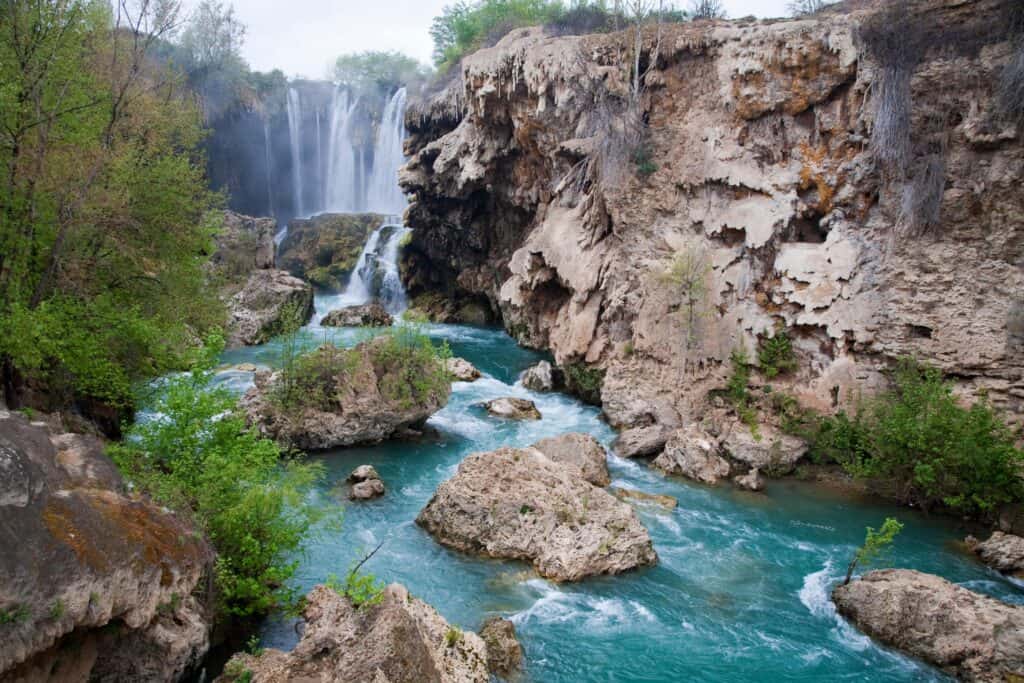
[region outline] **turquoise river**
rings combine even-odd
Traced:
[[[505,445],[524,446],[546,437],[572,431],[588,432],[608,445],[615,435],[597,410],[563,394],[534,394],[517,383],[518,374],[543,356],[521,349],[502,330],[429,324],[426,332],[486,373],[477,383],[455,383],[450,403],[428,422],[438,436],[420,443],[396,442],[317,454],[329,473],[320,495],[324,502],[343,500],[344,480],[353,467],[367,462],[377,468],[389,489],[384,497],[372,502],[346,505],[342,530],[321,533],[304,556],[298,579],[305,590],[332,573],[343,575],[352,562],[383,541],[383,546],[364,568],[387,582],[401,582],[459,627],[475,630],[489,614],[513,620],[527,657],[522,680],[549,683],[591,681],[935,681],[947,678],[928,666],[875,644],[837,617],[827,596],[869,525],[876,526],[887,516],[898,516],[906,525],[888,561],[893,565],[926,571],[1011,602],[1024,603],[1024,588],[979,564],[958,546],[965,532],[951,521],[844,497],[799,482],[771,481],[766,494],[744,493],[727,486],[711,488],[660,475],[645,464],[608,456],[615,486],[674,496],[680,503],[674,511],[640,505],[638,512],[652,536],[661,562],[656,567],[623,575],[559,585],[537,577],[526,564],[468,557],[443,548],[413,522],[439,483],[451,476],[465,455]],[[544,415],[540,422],[509,422],[488,416],[478,405],[483,400],[510,395],[531,398]],[[224,364],[254,363],[273,367],[281,346],[274,343],[225,353]],[[294,624],[273,619],[262,628],[263,645],[288,650],[298,641]],[[308,342],[353,345],[362,337],[357,330],[325,330],[313,324],[305,329]],[[228,369],[219,380],[241,392],[251,384],[252,374]]]

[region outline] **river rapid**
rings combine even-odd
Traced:
[[[478,367],[485,377],[473,383],[454,383],[450,403],[428,421],[436,435],[421,442],[390,442],[371,447],[336,450],[312,456],[325,465],[329,476],[316,494],[325,504],[336,499],[346,506],[342,530],[322,530],[303,557],[297,580],[307,590],[331,573],[343,575],[354,561],[383,541],[381,549],[363,568],[386,582],[400,582],[457,626],[475,631],[486,616],[498,614],[514,621],[526,658],[523,680],[550,683],[589,681],[940,681],[948,678],[928,666],[874,644],[836,615],[828,596],[869,525],[877,527],[889,515],[906,523],[887,562],[891,565],[929,572],[1007,601],[1024,604],[1024,587],[981,565],[957,544],[966,533],[949,520],[842,496],[800,482],[769,481],[766,495],[743,492],[726,485],[714,488],[660,475],[643,461],[629,461],[608,455],[614,486],[674,496],[680,504],[671,511],[653,505],[637,508],[661,560],[656,567],[618,576],[591,579],[575,584],[556,584],[538,577],[527,564],[469,557],[443,548],[414,524],[416,515],[467,454],[503,446],[526,446],[542,438],[573,431],[590,433],[608,446],[615,435],[597,410],[565,395],[534,393],[516,383],[520,372],[544,357],[521,348],[501,330],[454,325],[425,325],[426,333]],[[347,503],[345,477],[358,465],[369,463],[378,470],[388,489],[385,497],[371,502]],[[533,399],[544,418],[535,422],[512,422],[489,416],[478,404],[504,395]],[[290,649],[298,641],[293,622],[271,618],[260,632],[263,646]],[[274,366],[281,343],[225,352],[223,362]],[[312,324],[303,331],[307,342],[353,346],[367,335],[360,330],[328,330]],[[220,381],[240,392],[251,385],[252,373],[229,369],[219,375]]]

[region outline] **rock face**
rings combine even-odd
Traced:
[[[240,407],[246,411],[249,420],[262,434],[283,444],[305,450],[321,450],[358,444],[376,443],[420,425],[446,404],[450,393],[450,383],[438,380],[424,391],[409,395],[408,373],[419,375],[440,374],[437,367],[405,368],[381,351],[387,339],[379,338],[342,352],[332,347],[325,347],[316,351],[321,365],[328,368],[327,374],[316,378],[324,402],[283,407],[272,396],[282,380],[281,373],[259,372],[255,378],[255,385],[241,398]],[[337,353],[347,353],[345,362],[337,360]]]
[[[482,375],[479,370],[466,360],[457,357],[447,359],[446,363],[448,371],[454,380],[465,382],[472,382],[480,378]]]
[[[880,82],[890,69],[855,36],[870,14],[891,3],[857,3],[855,7],[787,21],[695,22],[664,27],[657,63],[647,74],[640,106],[651,164],[640,170],[616,144],[614,121],[628,100],[631,33],[557,37],[538,30],[515,30],[496,45],[467,56],[448,89],[408,107],[409,159],[400,181],[414,200],[406,215],[413,232],[406,282],[458,301],[485,298],[517,339],[530,346],[551,349],[560,368],[579,361],[605,370],[600,399],[613,427],[700,423],[709,409],[707,395],[727,382],[730,352],[786,327],[793,341],[798,368],[771,382],[809,408],[833,410],[885,385],[884,367],[909,354],[947,371],[967,394],[983,388],[997,407],[1024,415],[1024,200],[1019,188],[1024,156],[1021,132],[1001,116],[993,92],[1014,52],[1004,34],[990,29],[1005,4],[999,0],[911,0],[906,30],[932,35],[911,75],[911,160],[906,174],[888,173],[869,143],[878,110]],[[695,263],[704,280],[693,297],[663,277],[674,264]],[[938,214],[913,211],[938,167]],[[937,134],[949,144],[933,145],[929,125],[936,120],[948,122]],[[654,50],[653,31],[643,53]],[[960,44],[954,58],[944,48]]]
[[[716,440],[698,427],[691,426],[676,432],[666,444],[664,450],[653,462],[653,466],[667,473],[682,476],[711,485],[717,484],[719,480],[728,477],[731,469],[730,463],[718,454],[718,445]]]
[[[619,434],[612,445],[612,449],[619,456],[625,458],[631,458],[655,455],[663,450],[672,432],[659,424],[645,427],[638,427],[626,430]]]
[[[414,597],[401,585],[393,584],[385,588],[382,603],[360,609],[325,586],[317,586],[309,593],[304,613],[306,628],[298,645],[290,652],[268,649],[258,656],[239,654],[232,659],[225,671],[250,672],[245,679],[258,683],[289,683],[295,681],[327,683],[488,683],[488,650],[478,634],[453,628],[429,605]],[[216,680],[231,683],[241,679],[227,673]]]
[[[256,218],[225,210],[222,228],[216,239],[216,250],[211,260],[219,272],[229,281],[244,282],[253,271],[274,268],[275,246],[274,239],[277,228],[274,218]]]
[[[543,417],[533,402],[526,399],[511,397],[490,400],[483,405],[491,415],[508,419],[523,420],[539,420]]]
[[[313,291],[310,285],[280,270],[257,270],[250,275],[244,287],[228,301],[229,316],[228,331],[228,345],[232,347],[261,344],[280,333],[289,321],[283,319],[290,314],[297,315],[299,324],[305,324],[313,316]]]
[[[1024,538],[999,531],[995,531],[988,540],[976,545],[973,549],[986,564],[1001,572],[1024,578]]]
[[[753,468],[747,474],[736,476],[734,482],[738,488],[754,492],[759,492],[764,490],[765,486],[763,479],[758,468]]]
[[[201,581],[213,568],[213,552],[192,528],[159,506],[131,498],[100,440],[82,435],[53,433],[41,422],[31,423],[20,415],[0,410],[0,577],[0,631],[0,680],[62,681],[113,680],[175,681],[202,658],[209,647],[212,616],[209,604],[200,603]]]
[[[771,473],[788,473],[795,465],[806,453],[809,447],[802,440],[782,433],[767,425],[761,425],[756,436],[743,423],[735,423],[721,441],[721,445],[726,454],[732,459],[753,468],[763,469]]]
[[[584,480],[578,469],[557,463],[535,448],[520,449],[503,448],[493,452],[472,454],[462,461],[454,477],[441,484],[433,497],[417,517],[417,523],[444,545],[463,552],[498,558],[521,559],[531,562],[540,575],[558,581],[576,581],[591,575],[619,573],[656,562],[657,558],[650,537],[631,507]]]
[[[524,387],[533,391],[544,392],[548,392],[556,390],[560,384],[560,372],[547,361],[542,361],[523,372],[520,379]]]
[[[962,680],[1001,682],[1024,678],[1024,607],[1012,606],[955,585],[938,577],[909,570],[883,570],[872,572],[846,586],[838,586],[833,593],[833,599],[840,613],[877,640],[925,660]]]
[[[294,219],[289,222],[287,235],[279,247],[278,265],[295,276],[309,281],[318,287],[329,290],[343,289],[357,264],[359,256],[371,233],[383,224],[385,217],[375,214],[321,214],[308,219]]]
[[[550,459],[558,463],[577,469],[584,480],[598,487],[608,486],[611,481],[607,465],[607,454],[603,446],[592,435],[581,433],[568,433],[558,436],[545,439],[535,443],[532,447],[540,451]]]
[[[487,658],[489,671],[498,676],[506,678],[518,671],[521,667],[523,657],[522,648],[516,637],[514,624],[509,620],[498,617],[490,617],[484,623],[480,631],[480,635],[486,646]]]
[[[359,327],[363,326],[376,327],[386,327],[393,324],[393,318],[381,304],[377,302],[338,309],[330,312],[320,321],[320,325],[326,327]]]

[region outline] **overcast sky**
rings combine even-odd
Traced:
[[[398,50],[429,63],[432,47],[428,31],[431,21],[450,0],[233,0],[236,12],[247,27],[245,55],[252,68],[262,71],[279,68],[289,76],[325,77],[329,64],[340,54],[368,50]],[[783,16],[787,0],[723,0],[730,17],[753,15],[762,17]]]

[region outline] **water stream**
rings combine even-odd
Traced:
[[[428,325],[428,334],[477,366],[486,376],[475,383],[455,383],[450,403],[429,421],[439,436],[421,443],[397,442],[318,454],[330,475],[318,495],[324,500],[344,500],[345,478],[358,464],[374,464],[386,483],[389,493],[377,501],[346,505],[344,530],[319,536],[304,559],[297,580],[307,589],[331,573],[342,574],[363,552],[385,542],[365,568],[385,580],[401,582],[458,626],[475,630],[485,617],[496,613],[514,620],[527,657],[525,680],[549,683],[588,681],[738,681],[761,680],[820,681],[939,681],[947,678],[927,666],[876,645],[836,616],[827,595],[869,525],[877,527],[887,515],[906,522],[891,559],[892,565],[930,572],[1011,602],[1024,603],[1024,588],[979,564],[956,545],[965,533],[948,520],[851,498],[795,482],[771,481],[766,495],[741,492],[726,486],[711,488],[660,475],[644,464],[609,456],[614,485],[674,496],[680,501],[676,510],[642,506],[638,510],[660,557],[659,566],[628,574],[560,585],[538,578],[526,564],[473,558],[443,548],[413,523],[418,512],[467,454],[504,445],[523,446],[566,431],[590,432],[607,445],[614,435],[595,409],[562,394],[536,394],[517,384],[518,374],[542,356],[520,348],[500,330],[451,325]],[[491,417],[477,406],[483,400],[510,395],[533,399],[545,418],[537,422],[510,422]],[[279,349],[271,344],[227,352],[223,361],[272,365]],[[297,639],[292,623],[271,620],[262,631],[263,645],[289,649]],[[329,330],[313,324],[306,330],[311,339],[350,347],[364,336],[358,329]],[[252,381],[249,373],[228,372],[221,379],[241,391]]]

